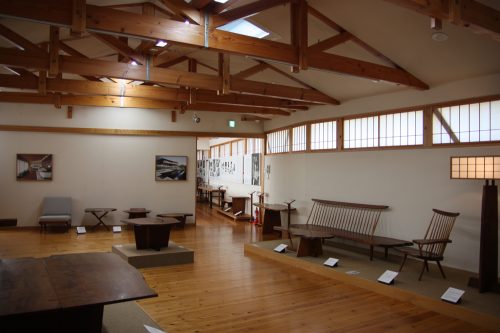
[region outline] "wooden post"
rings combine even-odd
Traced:
[[[73,115],[73,106],[68,106],[67,109],[67,117],[68,119],[72,119]]]

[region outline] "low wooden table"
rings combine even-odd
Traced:
[[[140,218],[146,218],[147,216],[151,211],[149,210],[144,209],[140,208],[132,208],[128,210],[125,210],[124,212],[129,214],[129,219]]]
[[[109,229],[107,225],[106,225],[102,219],[110,212],[118,210],[115,208],[86,208],[84,211],[87,213],[91,213],[98,221],[98,223],[91,227],[93,229],[102,224],[108,231]]]
[[[110,253],[81,253],[78,254],[57,255],[45,258],[31,258],[0,260],[0,329],[2,333],[27,332],[57,332],[100,333],[102,329],[102,320],[104,305],[158,296],[145,282],[141,274],[133,267],[121,259],[118,255]]]
[[[158,251],[163,247],[168,247],[171,226],[182,223],[180,221],[174,218],[170,218],[138,218],[121,220],[121,222],[134,226],[134,230],[136,246],[137,250],[144,249],[153,249]]]
[[[190,216],[193,216],[193,214],[189,213],[165,213],[161,214],[157,214],[157,217],[164,218],[174,218],[181,222],[180,223],[178,226],[182,228],[184,227],[186,222],[186,218]]]
[[[201,192],[199,193],[205,193],[206,197],[208,197],[210,209],[213,205],[212,199],[213,200],[214,196],[218,198],[218,207],[222,207],[226,190],[221,188],[222,187],[204,186],[199,186],[197,190]]]

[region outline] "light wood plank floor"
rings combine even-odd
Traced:
[[[181,332],[403,332],[487,332],[470,324],[403,302],[362,289],[344,284],[290,267],[284,266],[256,257],[246,257],[243,253],[243,243],[260,240],[256,228],[247,223],[235,223],[204,206],[197,209],[197,226],[188,226],[183,230],[174,230],[171,240],[195,250],[195,263],[176,266],[141,269],[148,283],[159,293],[159,297],[137,302],[163,329],[170,333]],[[36,230],[0,229],[0,258],[7,258],[31,256],[37,257],[55,254],[94,251],[109,251],[112,244],[133,243],[133,234],[130,230],[116,235],[103,229],[77,237],[74,232],[41,234]]]

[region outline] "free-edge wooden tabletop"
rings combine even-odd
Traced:
[[[170,225],[182,223],[180,221],[176,219],[171,217],[159,218],[153,218],[145,217],[145,218],[123,219],[122,218],[121,222],[132,225],[141,225],[145,226],[162,225]]]
[[[83,253],[77,254],[56,255],[46,258],[35,258],[4,260],[0,260],[0,317],[21,314],[25,314],[53,310],[58,310],[90,305],[102,305],[145,298],[157,296],[155,292],[147,285],[142,276],[137,270],[113,253]]]

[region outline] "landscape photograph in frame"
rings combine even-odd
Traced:
[[[157,155],[155,159],[155,180],[160,181],[166,181],[171,180],[178,181],[187,180],[187,156],[177,156],[161,155]]]

